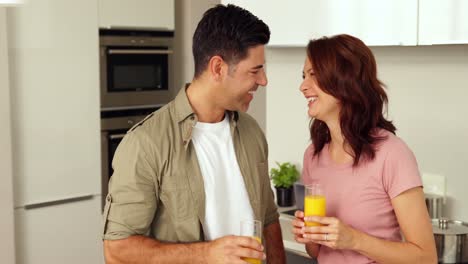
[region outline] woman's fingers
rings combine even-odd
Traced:
[[[338,223],[338,219],[337,219],[334,217],[330,217],[312,216],[306,216],[308,217],[304,217],[304,221],[307,222],[317,222],[326,225],[335,225]]]
[[[336,227],[328,226],[312,226],[308,227],[306,226],[302,228],[303,233],[311,233],[324,234],[329,233],[336,234],[338,231]]]
[[[294,212],[296,213],[293,215],[297,218],[303,219],[304,217],[304,212],[302,211],[298,210]]]
[[[330,241],[331,239],[331,235],[327,234],[313,234],[307,233],[302,236],[306,239],[317,241]]]
[[[301,220],[296,219],[292,221],[293,228],[294,227],[301,228],[305,226],[304,222]]]

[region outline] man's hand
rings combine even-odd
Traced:
[[[249,237],[241,236],[226,236],[215,240],[208,243],[207,252],[207,263],[246,263],[242,258],[252,258],[264,260],[266,257],[263,251],[263,245],[253,238]]]

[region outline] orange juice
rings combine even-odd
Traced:
[[[320,195],[306,195],[304,199],[304,215],[307,216],[325,216],[326,214],[326,200],[324,196]],[[305,222],[306,227],[307,226],[317,226],[321,225],[320,223],[312,222]]]
[[[261,264],[262,260],[258,259],[250,258],[244,258],[242,259],[249,263],[254,264]],[[257,237],[252,237],[255,239],[260,243],[262,243],[261,240],[261,238]]]

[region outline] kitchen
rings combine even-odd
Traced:
[[[24,15],[16,17],[18,27],[25,31],[11,31],[12,16],[9,10],[17,7],[1,7],[0,26],[0,59],[2,120],[6,127],[1,133],[2,146],[1,189],[2,208],[11,208],[1,220],[0,229],[10,238],[1,243],[1,258],[14,263],[13,241],[27,241],[32,244],[16,245],[16,249],[25,247],[30,253],[45,252],[43,258],[50,248],[62,249],[64,238],[69,242],[68,247],[76,250],[77,263],[100,263],[91,261],[101,254],[99,241],[100,219],[98,210],[80,218],[71,215],[67,220],[80,232],[86,231],[87,238],[83,242],[72,239],[77,235],[69,232],[69,225],[57,230],[48,247],[38,248],[35,243],[43,243],[42,234],[32,232],[49,226],[47,217],[68,215],[80,209],[74,208],[56,210],[33,216],[43,220],[45,225],[32,225],[39,222],[26,222],[21,208],[13,210],[13,194],[16,208],[18,200],[29,200],[28,195],[42,198],[43,190],[51,188],[60,195],[52,198],[61,199],[75,193],[84,198],[83,202],[100,209],[101,190],[100,179],[100,148],[98,36],[99,13],[95,1],[66,1],[69,6],[51,0],[45,2],[56,8],[42,8],[40,15],[26,14],[35,19],[26,20]],[[389,115],[395,122],[399,134],[413,150],[417,158],[421,172],[431,176],[435,182],[443,176],[441,191],[447,195],[443,215],[451,219],[468,221],[467,195],[464,188],[468,185],[467,174],[468,150],[464,148],[468,142],[468,125],[465,121],[468,108],[464,102],[468,78],[468,38],[465,33],[464,40],[455,45],[448,41],[434,45],[416,43],[404,44],[372,45],[382,79],[387,86],[390,99]],[[276,161],[290,161],[300,166],[308,138],[306,109],[299,91],[304,51],[303,45],[292,43],[281,44],[281,39],[267,49],[268,87],[258,92],[250,111],[266,132],[270,150],[270,166]],[[190,38],[203,11],[219,1],[188,1],[176,0],[173,7],[175,11],[174,26],[176,31],[174,43],[175,87],[179,87],[191,79],[192,73]],[[34,263],[23,251],[16,255],[16,263]],[[24,227],[35,239],[23,238],[27,233],[13,234],[13,220],[15,228]],[[71,192],[82,184],[90,192],[76,193]],[[284,148],[285,133],[293,140]],[[22,57],[21,49],[31,52],[31,57]],[[296,8],[291,8],[291,13],[296,12],[303,3],[299,1]],[[74,152],[64,147],[74,142]],[[17,63],[8,65],[7,55]],[[305,36],[295,40],[302,43],[308,40]],[[20,72],[14,72],[18,65],[24,65]],[[86,145],[89,149],[81,149],[75,145]],[[58,180],[56,175],[71,175]],[[84,79],[77,78],[77,72],[82,76],[88,73]],[[43,71],[33,65],[45,65]],[[467,25],[466,16],[460,24]],[[82,17],[76,9],[88,15]],[[60,23],[65,18],[73,22]],[[72,162],[66,155],[78,159]],[[75,219],[87,219],[84,224]],[[50,222],[59,227],[62,222]],[[444,14],[443,18],[456,17]],[[269,8],[269,12],[275,13],[274,8]],[[46,51],[46,57],[38,51]],[[86,175],[78,181],[77,176]],[[35,203],[45,202],[39,198]],[[79,79],[77,84],[69,82]],[[63,250],[64,255],[72,253]],[[257,12],[260,17],[267,15]],[[57,65],[67,65],[63,69]],[[61,164],[54,168],[51,164]],[[47,263],[55,263],[51,258]],[[15,189],[9,187],[13,182]],[[25,188],[17,190],[18,185]]]

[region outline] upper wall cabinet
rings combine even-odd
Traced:
[[[102,28],[130,28],[145,29],[168,30],[174,30],[174,0],[103,0],[98,0],[99,4],[99,26]]]
[[[468,0],[419,0],[419,44],[423,45],[440,44],[457,44],[468,43]]]
[[[417,0],[357,0],[353,1],[345,0],[298,0],[286,2],[282,1],[256,0],[221,0],[225,4],[232,3],[245,8],[250,11],[268,24],[272,33],[269,45],[274,46],[305,46],[310,39],[344,33],[356,36],[361,39],[368,45],[374,46],[385,45],[417,45],[417,11],[418,5]]]

